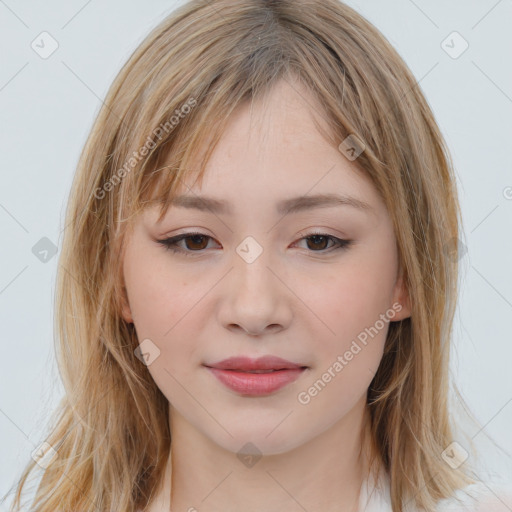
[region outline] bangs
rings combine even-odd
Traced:
[[[190,113],[171,134],[160,143],[143,163],[138,172],[140,179],[132,182],[133,189],[129,195],[134,198],[134,211],[139,212],[159,205],[158,223],[165,216],[175,196],[186,188],[190,191],[190,187],[184,183],[194,176],[201,187],[208,162],[223,134],[234,112],[248,104],[266,99],[272,88],[280,79],[293,76],[288,70],[286,75],[275,75],[274,80],[262,83],[260,87],[246,91],[238,97],[214,97],[208,105],[205,100],[202,105],[197,107],[200,114]],[[338,124],[334,128],[332,120],[319,102],[311,112],[322,114],[323,124],[313,115],[313,121],[318,132],[331,144],[336,146],[340,140],[336,134],[348,132],[346,128]],[[312,87],[308,87],[308,91],[313,91]],[[358,166],[358,161],[352,164]]]
[[[208,160],[220,139],[232,114],[243,105],[261,100],[263,105],[273,87],[281,80],[299,83],[316,99],[315,105],[310,105],[312,113],[323,117],[324,123],[319,123],[313,114],[315,127],[332,144],[338,144],[354,125],[344,115],[340,117],[339,98],[343,98],[342,87],[347,100],[351,95],[344,87],[344,73],[340,61],[329,51],[323,58],[323,64],[340,78],[327,89],[318,79],[313,72],[319,52],[305,43],[300,36],[294,35],[285,25],[271,19],[261,10],[261,20],[252,31],[241,33],[240,37],[223,43],[219,38],[217,50],[208,49],[209,61],[189,71],[188,81],[162,78],[172,75],[173,63],[170,58],[158,62],[159,68],[152,71],[153,81],[141,83],[138,100],[131,104],[125,117],[126,125],[135,127],[134,132],[124,129],[119,138],[129,145],[122,154],[129,155],[139,152],[146,140],[158,138],[154,142],[148,156],[136,165],[127,180],[123,180],[120,205],[120,210],[131,216],[151,207],[160,206],[159,221],[165,215],[178,191],[192,175],[201,183]],[[216,51],[223,55],[222,64],[210,65],[210,61],[215,59]],[[156,90],[149,91],[153,83]]]
[[[140,212],[148,208],[159,206],[158,222],[165,216],[175,196],[185,188],[190,188],[186,184],[193,176],[201,186],[208,162],[234,112],[245,105],[267,97],[273,86],[280,78],[284,78],[284,76],[275,75],[274,80],[261,83],[257,88],[238,92],[238,94],[231,93],[205,98],[180,123],[167,137],[163,138],[135,173],[130,183],[131,189],[125,193],[134,198],[132,213]],[[332,142],[333,138],[332,131],[328,132],[315,120],[318,130]],[[163,121],[154,124],[162,125]]]

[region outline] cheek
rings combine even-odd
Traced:
[[[184,273],[177,265],[171,265],[167,259],[161,255],[151,257],[141,254],[134,250],[126,259],[125,268],[125,280],[128,293],[130,308],[139,341],[150,339],[159,350],[159,355],[147,368],[160,389],[173,393],[174,387],[179,392],[179,386],[170,375],[186,379],[186,374],[193,370],[195,361],[199,365],[202,361],[198,343],[199,331],[204,323],[199,317],[205,315],[205,297],[216,281],[214,277],[201,279]]]
[[[391,271],[373,260],[372,264],[361,260],[357,265],[347,265],[328,281],[329,285],[323,287],[323,294],[318,290],[307,295],[307,303],[318,315],[322,321],[314,319],[317,334],[311,337],[311,353],[316,354],[314,367],[304,387],[300,391],[304,393],[299,400],[300,404],[310,403],[315,410],[326,411],[325,423],[332,423],[349,411],[366,392],[381,361],[390,319],[389,288],[392,283],[388,276],[382,276],[386,270],[391,276]]]
[[[193,285],[189,286],[177,266],[169,264],[169,260],[162,254],[154,254],[148,249],[145,254],[140,250],[134,247],[130,253],[126,255],[124,270],[130,308],[139,337],[145,337],[163,340],[171,335],[182,318],[190,311],[197,299],[198,289]]]
[[[126,281],[133,320],[139,342],[148,339],[158,348],[159,354],[147,368],[153,380],[169,401],[173,401],[183,393],[180,383],[187,380],[187,373],[193,370],[191,362],[196,357],[194,353],[197,324],[191,321],[196,310],[200,305],[192,286],[187,286],[177,272],[171,273],[168,268],[158,268],[157,263],[144,262],[137,265],[136,270]]]
[[[390,299],[392,295],[395,273],[395,267],[392,255],[388,255],[388,259],[374,257],[374,253],[369,252],[357,258],[348,259],[334,271],[329,270],[329,275],[324,278],[311,279],[304,301],[316,315],[319,320],[319,328],[324,343],[329,340],[328,344],[336,348],[341,348],[347,342],[375,324],[391,307]]]
[[[329,276],[320,280],[325,286],[311,288],[312,292],[307,295],[307,304],[315,311],[323,322],[315,321],[319,326],[318,335],[311,337],[312,349],[316,355],[316,364],[308,383],[311,394],[305,389],[307,395],[319,410],[331,407],[332,419],[349,410],[367,391],[381,360],[390,321],[394,317],[390,300],[395,277],[395,255],[391,246],[387,246],[384,240],[379,248],[365,250],[344,261],[334,272],[329,271]]]

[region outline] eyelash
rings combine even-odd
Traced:
[[[172,237],[167,238],[162,240],[158,240],[158,243],[162,244],[165,248],[167,250],[187,256],[191,256],[195,253],[200,253],[206,249],[203,249],[194,251],[181,248],[177,246],[180,241],[195,236],[201,236],[210,239],[213,238],[201,232],[188,232]],[[308,251],[315,253],[329,253],[339,249],[347,249],[354,242],[351,240],[340,239],[331,235],[325,233],[315,232],[311,232],[309,233],[300,233],[301,238],[299,240],[307,239],[316,236],[324,237],[335,241],[337,245],[327,249],[316,251]]]

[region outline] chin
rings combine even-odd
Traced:
[[[232,429],[228,429],[233,436],[232,437],[227,434],[221,438],[212,438],[213,441],[226,450],[231,452],[239,456],[245,454],[257,456],[267,456],[283,454],[292,450],[307,441],[306,437],[302,438],[304,435],[304,431],[299,434],[301,437],[294,438],[288,430],[278,426],[279,422],[273,422],[272,425],[262,425],[257,429],[254,428],[250,429],[246,428],[236,431]]]

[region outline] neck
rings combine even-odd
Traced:
[[[252,467],[244,467],[235,453],[221,447],[185,420],[176,409],[169,407],[172,447],[160,494],[148,512],[179,511],[225,512],[235,510],[276,511],[296,509],[351,512],[358,510],[361,486],[367,475],[370,451],[369,432],[369,416],[365,401],[361,400],[344,418],[314,438],[289,451],[275,455],[263,455]]]

